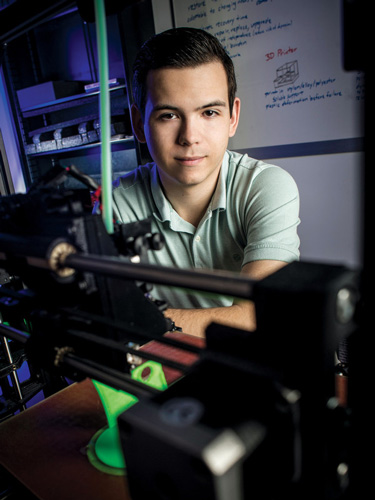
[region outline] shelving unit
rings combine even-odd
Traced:
[[[100,159],[101,144],[100,139],[99,90],[84,93],[84,85],[98,82],[95,22],[86,21],[81,15],[78,5],[72,2],[63,13],[45,20],[2,47],[3,61],[18,139],[26,186],[35,182],[51,168],[57,164],[64,166],[73,164],[82,171],[99,181],[101,172]],[[112,126],[111,143],[113,179],[134,168],[141,162],[139,147],[135,142],[132,134],[129,110],[131,97],[127,83],[129,73],[127,60],[129,52],[124,36],[126,32],[129,13],[121,11],[107,15],[109,78],[118,81],[117,85],[110,88]],[[54,81],[79,82],[81,92],[54,99],[46,98],[45,102],[27,105],[24,99],[20,103],[19,92],[45,83]],[[78,181],[71,179],[66,182],[69,187],[76,187]]]
[[[24,146],[27,155],[55,154],[59,152],[69,153],[80,150],[100,146],[100,127],[98,110],[99,106],[98,99],[99,91],[88,94],[81,94],[62,98],[42,104],[23,109],[22,114],[24,120],[36,117],[42,118],[43,126],[29,131],[28,135],[29,143]],[[112,107],[113,127],[112,135],[113,141],[118,147],[124,145],[125,148],[134,147],[134,141],[130,125],[130,121],[126,107],[126,86],[122,85],[110,89]],[[76,113],[71,113],[75,107]],[[62,112],[64,116],[60,118]],[[75,116],[78,112],[79,116]]]

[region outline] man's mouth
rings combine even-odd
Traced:
[[[181,164],[186,165],[190,165],[192,166],[197,165],[206,157],[204,156],[186,156],[182,157],[177,157],[176,160]]]

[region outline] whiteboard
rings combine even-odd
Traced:
[[[229,147],[236,150],[327,141],[335,141],[342,146],[349,139],[363,137],[362,112],[364,101],[364,79],[361,73],[344,71],[342,63],[342,42],[340,0],[204,0],[200,1],[184,0],[173,0],[174,25],[202,28],[217,36],[233,60],[238,80],[238,95],[241,100],[241,116],[238,130]]]

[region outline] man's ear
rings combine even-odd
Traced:
[[[144,125],[142,115],[139,109],[136,104],[132,104],[131,108],[131,112],[132,126],[134,134],[140,143],[145,143],[146,141],[144,130]]]
[[[235,135],[239,121],[240,113],[240,109],[241,105],[240,100],[237,96],[234,101],[231,118],[230,119],[229,137],[233,137]]]

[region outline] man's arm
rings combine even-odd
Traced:
[[[166,309],[165,316],[171,318],[177,326],[181,327],[184,333],[200,337],[204,337],[207,326],[213,322],[220,323],[245,330],[254,331],[256,327],[255,307],[252,301],[239,301],[231,306],[202,309]],[[255,280],[260,280],[271,274],[286,265],[285,262],[273,260],[260,260],[246,264],[242,269],[241,274]]]

